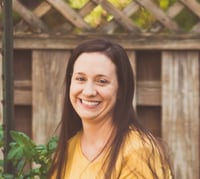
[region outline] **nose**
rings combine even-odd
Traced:
[[[84,85],[83,92],[82,91],[83,95],[88,96],[95,96],[97,92],[96,91],[95,86],[92,82],[88,82]]]

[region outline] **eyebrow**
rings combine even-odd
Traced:
[[[110,75],[102,74],[96,74],[95,77],[104,77],[108,78],[109,76]],[[75,72],[74,75],[82,75],[86,76],[88,75],[83,72]]]
[[[82,72],[76,72],[73,74],[77,74],[84,75],[86,74]]]

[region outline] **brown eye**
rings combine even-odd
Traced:
[[[83,77],[76,77],[75,80],[80,81],[84,81],[87,80]]]
[[[104,85],[108,83],[108,80],[104,79],[101,79],[97,80],[97,83],[101,85]]]

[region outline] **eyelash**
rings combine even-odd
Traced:
[[[108,83],[109,83],[108,80],[103,79],[100,79],[96,80],[97,84],[104,85]],[[87,79],[83,77],[76,77],[75,80],[81,82],[88,80]]]
[[[85,78],[83,77],[76,77],[75,80],[80,81],[85,81]]]
[[[102,84],[107,84],[108,82],[108,81],[104,79],[101,79],[96,81],[99,83]]]

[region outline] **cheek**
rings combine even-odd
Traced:
[[[71,85],[69,91],[70,89],[69,94],[69,95],[71,103],[73,103],[75,92],[75,90],[74,85]]]
[[[104,91],[104,98],[110,101],[111,102],[115,102],[117,98],[117,91],[114,89],[106,89],[108,90]]]
[[[70,86],[70,90],[69,88],[70,92],[69,90],[70,94],[70,95],[75,93],[76,92],[76,88],[77,88],[75,84],[72,82]]]
[[[72,100],[75,100],[76,96],[80,93],[81,89],[79,85],[77,85],[71,84],[70,88],[69,91],[70,89],[69,93],[70,99],[72,103]]]

